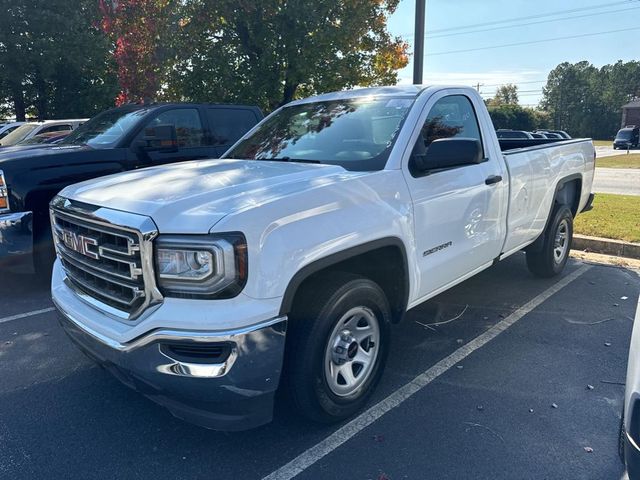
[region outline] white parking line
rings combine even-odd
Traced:
[[[55,307],[51,307],[42,309],[14,315],[6,317],[0,318],[0,324],[15,320],[40,314],[50,312],[55,310]]]
[[[488,330],[437,363],[381,401],[373,406],[320,442],[307,450],[282,467],[263,478],[263,480],[290,480],[336,449],[355,435],[429,384],[441,375],[472,353],[492,340],[564,287],[568,285],[590,269],[591,265],[584,265],[544,291]]]

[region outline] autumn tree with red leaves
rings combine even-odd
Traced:
[[[148,103],[155,100],[161,88],[169,56],[166,41],[170,39],[169,35],[172,16],[172,8],[176,2],[169,0],[99,0],[99,8],[102,14],[101,29],[113,42],[113,53],[117,68],[118,79],[121,90],[116,99],[116,105],[133,102],[138,103]]]

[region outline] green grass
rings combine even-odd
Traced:
[[[629,154],[624,154],[602,158],[596,158],[596,167],[617,168],[625,168],[640,169],[640,153],[631,153]]]
[[[605,194],[596,194],[592,210],[577,216],[574,226],[575,233],[584,235],[601,237],[633,242],[640,242],[640,196]]]
[[[607,146],[611,147],[613,143],[613,141],[611,140],[593,140],[593,144],[596,146]]]

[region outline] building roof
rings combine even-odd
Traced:
[[[622,108],[640,108],[640,99],[639,99],[622,106]]]

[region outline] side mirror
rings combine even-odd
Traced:
[[[432,170],[442,169],[467,165],[480,164],[483,160],[482,147],[480,141],[476,139],[466,138],[447,138],[433,141],[429,146],[424,153],[416,153],[417,147],[412,154],[411,161],[412,171],[418,174],[423,174]]]
[[[169,152],[176,151],[178,147],[176,127],[170,124],[163,124],[144,128],[142,137],[137,143],[136,147],[140,150],[147,151],[158,151]]]

